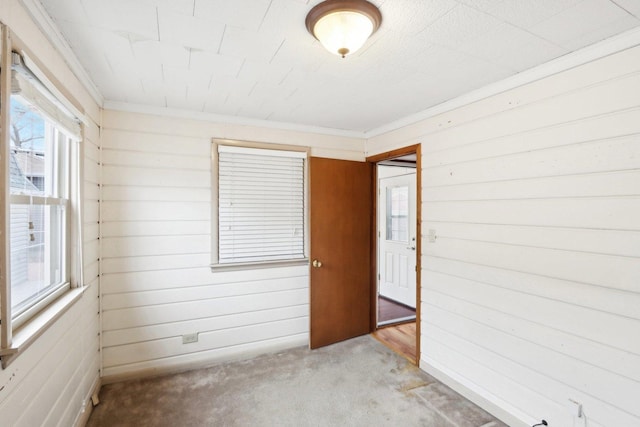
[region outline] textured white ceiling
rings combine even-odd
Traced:
[[[107,101],[208,113],[361,132],[376,128],[640,25],[640,0],[373,0],[383,15],[382,26],[360,51],[344,60],[327,52],[305,29],[305,15],[320,0],[40,0]]]

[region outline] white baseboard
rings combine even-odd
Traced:
[[[102,383],[100,378],[97,377],[88,394],[84,400],[84,404],[73,425],[75,427],[84,427],[87,423],[91,415],[93,409],[92,396],[99,394]]]
[[[523,421],[524,415],[519,416],[514,414],[515,410],[512,411],[505,408],[508,404],[500,405],[466,386],[448,374],[442,369],[434,366],[421,358],[419,366],[420,368],[472,402],[511,427],[529,427],[532,425]]]

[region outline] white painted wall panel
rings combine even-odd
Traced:
[[[128,257],[108,258],[101,260],[102,268],[113,273],[120,273],[161,270],[167,270],[198,267],[205,265],[210,262],[210,254],[207,250],[207,253],[195,254],[167,255],[157,255]]]
[[[264,322],[257,324],[208,332],[208,331],[199,332],[198,343],[182,344],[182,337],[176,337],[142,342],[114,347],[108,347],[104,349],[104,357],[113,367],[147,361],[151,358],[155,359],[172,357],[188,353],[205,351],[220,348],[231,347],[248,343],[252,343],[282,337],[308,334],[308,316],[271,322]]]
[[[461,124],[437,135],[433,140],[433,145],[427,148],[427,152],[444,148],[459,146],[492,138],[502,137],[553,126],[626,109],[637,108],[637,94],[640,89],[640,73],[633,74],[619,79],[608,80],[582,89],[550,96],[543,101],[524,105],[504,111],[499,114],[487,115],[480,119]]]
[[[469,222],[495,224],[541,226],[574,228],[628,230],[640,230],[640,216],[634,214],[640,209],[640,197],[619,197],[581,198],[556,198],[528,200],[524,199],[493,200],[440,202],[426,201],[429,205],[429,209],[425,213],[425,219],[430,221]]]
[[[272,309],[278,307],[285,307],[303,304],[308,301],[308,289],[295,289],[293,290],[273,291],[266,293],[258,293],[247,295],[220,298],[202,299],[194,301],[178,302],[111,310],[104,310],[103,315],[103,329],[110,330],[143,326],[166,322],[177,322],[193,319],[228,315],[230,314]]]
[[[135,292],[132,296],[130,292],[105,295],[102,302],[103,311],[154,305],[203,300],[225,298],[236,296],[275,292],[296,289],[306,289],[306,276],[299,277],[291,277],[273,280],[260,280],[216,285],[194,286],[149,291]],[[185,275],[189,274],[189,270],[184,270]]]
[[[96,163],[93,159],[87,159],[87,166],[84,170],[84,176],[85,182],[92,184],[98,184],[100,181],[100,169],[97,167],[95,167]]]
[[[312,147],[312,152],[345,159],[364,159],[363,140],[231,125],[225,125],[181,119],[111,111],[104,111],[101,204],[102,309],[104,374],[106,381],[232,359],[308,343],[309,279],[307,266],[218,272],[212,272],[209,266],[211,259],[211,139],[217,137]],[[198,333],[198,343],[182,344],[182,334]]]
[[[574,420],[567,406],[570,398],[582,403],[590,426],[640,425],[640,415],[636,396],[640,395],[640,344],[636,338],[640,334],[640,115],[640,46],[592,62],[368,140],[368,156],[418,142],[422,143],[422,216],[423,241],[421,366],[472,397],[514,425],[530,425],[544,418],[553,426],[582,425],[583,420]],[[436,242],[429,242],[426,237],[430,229],[435,230]]]
[[[98,184],[100,180],[99,151],[100,137],[98,125],[100,120],[99,106],[95,103],[63,59],[36,26],[18,0],[3,0],[0,9],[0,21],[10,26],[21,41],[31,50],[30,55],[38,59],[44,69],[64,85],[63,90],[75,98],[84,110],[86,117],[83,142],[84,182],[84,208],[82,222],[84,229],[84,251],[83,255],[85,294],[75,303],[5,369],[0,370],[0,425],[5,426],[71,426],[81,420],[88,400],[99,380],[100,359],[99,354],[99,275],[98,260],[99,256],[98,235]]]
[[[509,270],[517,271],[598,286],[602,286],[625,291],[640,292],[640,269],[636,268],[638,260],[631,257],[604,255],[558,249],[539,248],[464,239],[460,240],[441,238],[438,242],[438,249],[434,250],[428,246],[427,255],[435,255],[450,259],[462,260],[469,263],[493,266]]]
[[[210,221],[204,220],[168,220],[164,221],[160,220],[129,220],[125,221],[107,222],[100,228],[105,235],[113,236],[113,238],[127,238],[178,235],[210,235]]]
[[[476,280],[461,279],[454,276],[432,273],[427,276],[434,282],[433,290],[466,301],[477,301],[484,295],[492,300],[484,306],[510,314],[515,317],[530,319],[560,331],[564,331],[576,336],[636,354],[640,343],[634,342],[629,342],[628,329],[637,327],[638,320],[583,307],[567,302],[553,301],[546,297],[526,294],[506,288],[501,288],[483,283]],[[611,330],[607,330],[603,325],[610,325]],[[503,301],[510,301],[506,305]],[[575,321],[580,318],[580,322]]]
[[[136,201],[191,201],[210,202],[211,198],[210,188],[178,187],[180,186],[170,187],[135,186],[128,184],[121,186],[110,185],[104,188],[102,192],[102,199],[106,201],[125,201],[129,200]]]
[[[639,134],[611,139],[590,141],[576,144],[520,153],[456,163],[451,162],[446,165],[427,168],[423,171],[426,182],[437,182],[443,185],[460,185],[471,182],[491,182],[523,180],[542,176],[549,177],[559,177],[567,175],[582,175],[606,172],[615,172],[634,169],[637,165],[637,147],[640,142]]]
[[[114,330],[105,332],[103,338],[103,346],[109,347],[181,336],[195,330],[208,332],[231,329],[252,325],[309,316],[308,306],[306,302],[296,306],[238,313],[230,315],[190,320],[180,322],[164,323],[138,327]]]
[[[106,201],[101,204],[101,219],[106,222],[115,221],[166,221],[172,219],[190,221],[203,221],[210,217],[211,207],[210,202],[201,202],[197,201],[191,202],[173,202],[133,201]]]
[[[105,115],[104,129],[102,131],[102,138],[103,150],[122,150],[140,152],[156,156],[165,154],[172,155],[205,157],[210,155],[210,146],[204,143],[208,139],[204,136],[199,138],[187,135],[180,135],[180,144],[176,146],[175,130],[163,133],[156,128],[144,127],[141,121],[139,126],[134,126],[131,130],[123,129],[122,121],[126,119],[128,113],[118,113],[108,111]],[[112,124],[114,120],[118,122]]]
[[[463,239],[477,241],[490,241],[498,243],[539,248],[558,249],[566,251],[575,251],[596,254],[605,254],[629,257],[640,257],[640,233],[624,230],[615,230],[564,228],[560,229],[543,227],[514,226],[487,224],[474,224],[439,222],[437,224],[439,238]]]
[[[157,359],[150,359],[140,362],[117,366],[108,366],[103,369],[103,382],[109,382],[139,377],[143,375],[156,375],[160,373],[174,371],[177,367],[198,366],[206,366],[217,363],[241,358],[242,359],[248,358],[262,354],[300,346],[308,345],[308,332],[299,334],[275,337],[252,342],[248,341],[244,343],[218,348],[203,349],[191,353],[183,351],[179,355]]]
[[[85,199],[83,210],[83,220],[85,224],[90,223],[96,222],[99,215],[99,204],[97,200],[93,200]],[[91,185],[93,183],[88,182],[88,185]]]
[[[155,153],[147,151],[118,150],[110,149],[104,149],[102,153],[102,161],[104,166],[124,166],[142,168],[163,168],[174,169],[199,170],[208,171],[210,167],[210,160],[200,155],[185,155],[170,153],[172,154]]]
[[[207,171],[193,170],[170,170],[159,168],[136,168],[128,166],[124,167],[120,166],[111,166],[105,165],[102,169],[104,183],[109,183],[106,185],[134,185],[156,187],[198,187],[205,188],[209,185],[210,175]]]
[[[637,190],[637,183],[640,176],[640,170],[627,171],[554,177],[531,178],[524,180],[509,180],[423,188],[425,196],[433,202],[444,201],[495,200],[516,199],[528,199],[606,196],[627,196]]]
[[[435,156],[425,156],[423,167],[426,169],[446,163],[454,163],[486,158],[493,156],[497,153],[504,155],[543,149],[549,147],[553,148],[580,143],[602,140],[604,138],[613,138],[636,134],[640,131],[640,108],[631,108],[614,114],[608,113],[555,125],[549,128],[543,128],[518,134],[518,144],[513,144],[513,137],[507,136],[490,138],[460,147],[456,146],[446,147],[436,151],[441,155]]]
[[[102,254],[103,258],[155,255],[165,255],[196,254],[210,251],[210,239],[208,235],[164,235],[163,231],[159,230],[155,236],[115,237],[112,238],[108,237],[103,237]],[[167,210],[163,213],[167,216]]]
[[[556,329],[533,320],[528,320],[496,308],[484,307],[438,291],[429,291],[427,295],[429,311],[438,314],[433,318],[440,318],[452,315],[476,319],[476,323],[484,325],[501,332],[513,335],[529,343],[536,343],[536,337],[544,334],[547,338],[543,346],[556,353],[574,357],[583,362],[595,367],[610,363],[608,370],[628,377],[634,381],[638,381],[640,372],[638,356],[599,342]]]
[[[107,141],[105,148],[126,148],[130,146],[127,131],[141,134],[135,139],[140,140],[140,144],[135,145],[135,150],[149,149],[153,152],[175,153],[175,137],[180,136],[180,145],[185,147],[186,152],[195,153],[198,149],[193,146],[200,146],[199,150],[209,151],[209,147],[202,147],[198,141],[205,140],[209,141],[212,137],[291,145],[311,147],[313,156],[331,157],[364,161],[364,139],[345,137],[295,131],[287,131],[271,128],[207,122],[202,121],[123,112],[110,111],[103,116],[103,123],[106,129],[103,135]],[[111,131],[117,135],[109,134]]]

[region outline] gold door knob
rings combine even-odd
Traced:
[[[316,268],[320,268],[322,266],[322,262],[321,262],[316,259],[317,260],[313,260],[312,265],[312,266]]]

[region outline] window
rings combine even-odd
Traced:
[[[69,202],[69,138],[41,114],[34,105],[18,96],[12,94],[10,106],[10,153],[9,157],[10,187],[10,265],[11,309],[14,327],[19,326],[22,319],[29,317],[29,313],[42,302],[58,295],[69,286],[67,239]]]
[[[213,186],[214,190],[212,268],[253,265],[268,265],[288,263],[306,263],[306,184],[307,152],[280,148],[247,147],[233,141],[223,140],[213,140]]]
[[[79,121],[46,87],[24,63],[21,54],[11,53],[11,67],[2,67],[0,77],[11,80],[11,93],[2,94],[1,110],[2,122],[8,124],[1,133],[3,183],[2,188],[5,204],[1,209],[4,220],[0,222],[3,247],[2,269],[8,273],[0,276],[0,357],[4,368],[20,349],[30,344],[39,331],[48,326],[68,302],[80,294],[67,291],[80,285],[81,269],[81,252],[79,214],[80,173],[79,150],[80,128]],[[28,323],[29,328],[21,328]]]
[[[386,201],[387,199],[386,214],[386,239],[390,241],[409,242],[409,186],[387,187]]]

